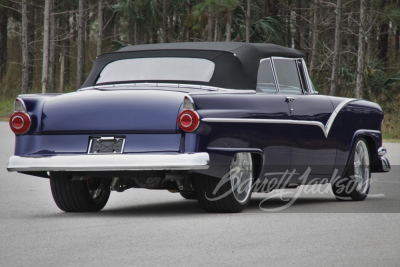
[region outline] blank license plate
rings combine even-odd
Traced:
[[[124,146],[125,142],[125,138],[121,137],[92,137],[90,140],[88,152],[89,154],[106,153],[106,154],[111,153],[122,153],[123,151]]]

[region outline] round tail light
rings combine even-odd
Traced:
[[[23,112],[15,112],[10,118],[10,119],[9,123],[12,131],[17,134],[22,134],[26,133],[29,129],[31,124],[31,120],[29,115],[27,113]]]
[[[199,121],[200,122],[198,113],[192,110],[185,110],[181,112],[178,117],[178,123],[181,129],[187,132],[191,132],[197,129],[199,125]]]

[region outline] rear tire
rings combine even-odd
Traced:
[[[104,208],[109,198],[110,192],[110,187],[111,179],[103,178],[91,178],[88,180],[79,181],[71,180],[72,176],[66,173],[51,173],[50,184],[53,197],[56,204],[60,209],[66,212],[94,212],[99,211]]]
[[[332,190],[334,194],[338,200],[349,200],[360,201],[364,200],[367,196],[369,192],[371,180],[370,164],[369,153],[367,143],[365,138],[360,137],[356,139],[355,144],[352,151],[347,169],[344,177],[336,180],[332,184]]]
[[[197,199],[196,193],[193,191],[191,192],[180,192],[180,195],[185,199],[189,200],[193,200]]]
[[[197,198],[200,205],[205,211],[219,213],[237,213],[243,211],[248,205],[251,199],[253,180],[253,170],[251,154],[249,153],[237,153],[232,160],[229,173],[222,178],[218,178],[214,177],[201,175],[194,178],[194,185],[196,189]]]

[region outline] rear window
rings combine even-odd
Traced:
[[[183,58],[164,57],[160,58],[137,58],[120,60],[112,62],[105,66],[101,72],[96,84],[132,81],[185,81],[208,82],[211,80],[215,69],[215,65],[211,60],[196,58]]]

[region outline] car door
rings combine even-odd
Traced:
[[[279,94],[278,93],[272,68],[272,63],[270,58],[261,60],[258,72],[257,83],[257,98],[262,100],[264,112],[269,115],[263,117],[268,118],[262,132],[264,141],[263,151],[264,153],[264,161],[265,163],[260,177],[269,180],[279,177],[287,170],[290,168],[290,164],[293,144],[292,141],[292,135],[290,131],[291,124],[281,123],[290,120],[290,112],[284,96]]]
[[[335,139],[326,134],[325,126],[329,118],[333,111],[333,106],[330,100],[324,96],[314,94],[310,87],[310,83],[303,59],[273,58],[273,62],[279,93],[284,95],[285,99],[290,111],[291,127],[291,131],[293,143],[291,157],[290,170],[296,170],[297,175],[296,179],[306,172],[310,167],[310,176],[314,178],[318,177],[322,178],[331,173],[335,162],[336,152],[336,148]]]

